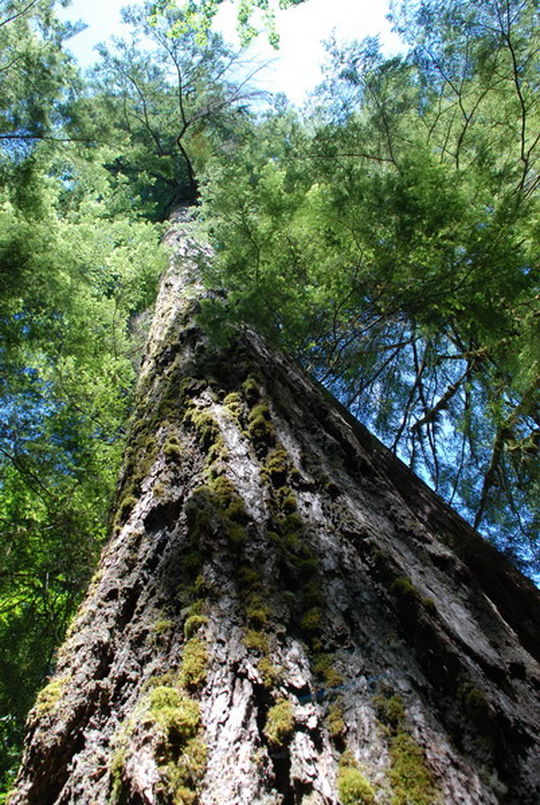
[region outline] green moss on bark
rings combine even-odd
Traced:
[[[337,702],[334,702],[330,704],[325,722],[326,726],[331,737],[335,741],[337,741],[343,737],[346,727],[343,712],[343,708],[341,704]]]
[[[393,790],[391,801],[393,805],[409,805],[413,803],[417,805],[432,805],[436,801],[437,791],[432,774],[426,765],[423,751],[408,732],[403,731],[391,738],[390,749],[391,765],[389,775]]]
[[[333,653],[323,652],[314,655],[312,659],[312,667],[315,674],[320,681],[328,688],[339,687],[343,682],[343,676],[335,669],[335,656]]]
[[[184,634],[186,639],[189,639],[208,623],[208,617],[200,614],[191,614],[186,620],[184,624]]]
[[[67,683],[67,677],[56,677],[49,682],[38,694],[34,707],[34,715],[39,718],[53,711],[58,703]]]
[[[158,686],[149,693],[149,704],[148,711],[150,716],[162,729],[167,741],[171,743],[183,743],[196,735],[200,724],[200,708],[199,703],[182,694],[176,689],[172,687]]]
[[[176,803],[195,803],[198,799],[197,790],[206,768],[206,747],[203,737],[200,706],[184,689],[177,687],[177,676],[173,672],[150,681],[150,688],[145,694],[126,723],[121,728],[114,739],[116,747],[110,763],[110,774],[109,803],[113,804],[131,801],[129,782],[124,773],[131,749],[130,744],[132,737],[137,735],[141,725],[150,732],[159,778],[156,782],[156,801]]]
[[[206,680],[208,659],[208,653],[206,645],[203,640],[197,637],[193,637],[185,643],[182,656],[182,662],[179,675],[180,683],[188,689],[193,690],[200,688]]]
[[[265,655],[269,652],[269,645],[268,636],[263,632],[257,629],[252,628],[248,628],[243,639],[244,645],[250,650],[257,651]]]
[[[259,399],[261,395],[259,384],[256,378],[250,375],[242,384],[241,388],[244,397],[249,405],[254,405]]]
[[[342,805],[373,805],[376,801],[375,797],[376,791],[359,769],[350,752],[346,752],[341,758],[338,770],[337,781],[338,792]]]
[[[223,404],[235,421],[239,421],[243,413],[244,406],[241,394],[237,392],[232,392],[225,396],[223,400]]]
[[[269,451],[269,452],[263,465],[261,473],[262,478],[269,481],[276,488],[280,488],[286,485],[290,469],[290,461],[287,451],[282,447],[277,447]]]
[[[195,406],[191,406],[186,412],[184,416],[184,422],[193,426],[198,440],[201,446],[204,450],[208,450],[219,436],[219,426],[212,414],[205,409],[200,409]]]
[[[262,682],[265,687],[269,689],[274,687],[282,678],[282,670],[277,667],[270,659],[268,656],[264,656],[257,662],[257,669],[261,677]]]
[[[291,703],[282,699],[269,709],[267,716],[264,732],[270,743],[276,745],[284,745],[293,732],[295,723],[293,709]]]
[[[401,698],[396,695],[381,695],[374,697],[376,712],[389,737],[390,768],[389,777],[392,787],[392,805],[433,805],[437,800],[438,790],[432,773],[426,763],[424,752],[413,737],[407,724],[405,707]]]
[[[248,416],[248,436],[256,446],[264,445],[269,446],[273,444],[275,440],[275,433],[272,421],[269,407],[267,403],[260,403],[251,410]]]

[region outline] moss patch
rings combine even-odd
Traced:
[[[145,416],[137,420],[135,414],[132,422],[130,440],[132,446],[127,449],[122,474],[124,481],[119,491],[116,499],[113,526],[116,531],[127,521],[141,494],[141,484],[147,476],[157,456],[158,448],[154,434],[163,423],[162,419],[145,411]]]
[[[199,703],[173,687],[158,686],[149,693],[148,714],[160,729],[162,734],[162,742],[158,752],[158,759],[161,782],[158,787],[158,796],[166,792],[174,803],[193,803],[197,801],[196,788],[204,773],[206,765],[206,747],[201,737],[201,720]]]
[[[375,706],[377,716],[383,724],[392,730],[398,731],[405,722],[405,710],[403,702],[399,696],[395,695],[389,697],[382,695],[378,695],[373,698],[373,702]]]
[[[334,702],[330,705],[325,722],[326,726],[331,737],[335,740],[342,738],[346,727],[343,715],[343,709],[340,703]]]
[[[291,703],[285,700],[279,700],[274,706],[269,709],[267,716],[264,734],[273,745],[283,745],[293,732],[294,726],[294,718],[293,709]]]
[[[197,637],[193,637],[185,643],[179,677],[180,683],[191,691],[202,686],[206,680],[208,657],[207,647],[203,640]]]
[[[208,483],[196,488],[186,503],[185,508],[191,544],[198,547],[205,543],[212,534],[224,534],[228,539],[237,554],[249,538],[245,525],[249,520],[243,501],[230,480],[223,473],[209,479]]]
[[[422,607],[429,611],[433,611],[435,607],[434,601],[428,597],[422,596],[418,589],[415,587],[410,578],[403,576],[399,576],[395,578],[390,587],[391,592],[399,599],[402,604],[413,608]]]
[[[250,412],[248,418],[248,434],[253,443],[257,446],[265,445],[269,446],[273,444],[275,440],[274,427],[271,420],[271,416],[269,406],[265,403],[258,403]]]
[[[202,736],[200,705],[183,690],[174,685],[173,673],[149,682],[149,689],[115,738],[116,748],[110,764],[110,804],[131,801],[131,792],[128,788],[130,782],[124,779],[124,772],[130,749],[130,737],[140,725],[151,730],[152,743],[159,773],[159,780],[156,786],[157,801],[176,803],[195,803],[197,799],[197,789],[206,769],[206,748]]]
[[[239,567],[237,574],[239,582],[246,588],[257,588],[260,584],[260,576],[258,571],[248,565],[244,564]]]
[[[186,502],[184,509],[185,511],[189,533],[191,540],[196,540],[205,534],[213,526],[213,518],[215,514],[216,502],[216,496],[208,485],[201,485],[194,490]]]
[[[170,436],[165,442],[163,447],[163,451],[166,461],[172,463],[179,463],[182,457],[182,451],[178,439],[174,436]]]
[[[209,411],[193,406],[186,411],[184,418],[184,422],[193,426],[198,440],[203,449],[208,450],[218,437],[220,432],[218,423]]]
[[[253,376],[249,376],[241,385],[243,395],[247,402],[251,405],[255,404],[259,399],[261,395],[258,381]]]
[[[269,480],[275,488],[280,488],[286,485],[290,469],[290,461],[287,451],[282,447],[277,447],[269,451],[269,452],[263,465],[261,473],[263,480]]]
[[[277,503],[281,510],[286,514],[291,514],[297,511],[297,498],[293,491],[288,486],[284,486],[275,492]]]
[[[162,618],[154,622],[152,626],[152,630],[155,635],[159,636],[163,635],[171,630],[174,624],[172,620],[166,618]]]
[[[267,654],[269,650],[269,644],[268,637],[264,632],[252,628],[248,628],[243,639],[244,645],[251,650],[258,651],[263,654]]]
[[[259,629],[269,624],[271,614],[271,610],[259,594],[252,594],[247,601],[245,609],[247,620],[251,626]]]
[[[319,680],[323,682],[325,686],[330,688],[340,686],[343,682],[343,677],[335,668],[335,655],[332,653],[320,653],[314,655],[312,659],[312,667],[315,674]]]
[[[408,732],[401,732],[393,737],[390,744],[391,765],[389,775],[393,790],[392,805],[409,805],[413,803],[417,805],[432,805],[436,798],[437,792],[431,772],[426,766],[423,751]]]
[[[261,677],[263,685],[267,688],[272,688],[279,682],[282,677],[282,671],[274,665],[268,656],[263,656],[256,665]]]
[[[195,805],[199,800],[197,789],[206,769],[207,747],[201,738],[193,738],[187,743],[176,760],[160,768],[164,777],[162,785],[174,805]]]
[[[163,730],[167,740],[171,743],[183,743],[196,735],[200,724],[200,705],[192,699],[183,695],[176,688],[159,686],[150,691],[149,698],[149,715]]]
[[[203,627],[208,623],[208,617],[198,614],[194,614],[189,616],[186,620],[184,624],[184,634],[187,639],[191,638],[195,634]]]
[[[41,717],[46,714],[52,712],[56,706],[61,696],[67,682],[67,677],[57,677],[49,682],[38,694],[34,707],[34,711],[37,717]]]
[[[398,695],[381,695],[373,698],[377,715],[389,736],[390,767],[389,776],[392,787],[392,805],[432,805],[437,799],[438,792],[432,772],[427,766],[423,750],[414,739],[407,724],[404,703]]]
[[[375,790],[359,769],[351,753],[347,751],[341,758],[338,770],[337,781],[337,786],[340,799],[342,805],[371,805],[376,802],[375,797]],[[411,804],[416,801],[410,800]]]
[[[321,632],[323,625],[323,615],[321,609],[318,607],[312,607],[304,613],[300,621],[300,625],[301,629],[308,637],[312,638]]]
[[[225,396],[223,400],[223,404],[228,410],[231,415],[235,420],[239,420],[242,415],[243,411],[243,402],[242,397],[238,392],[233,392]]]
[[[126,761],[126,750],[124,746],[120,746],[113,754],[110,764],[110,801],[111,805],[115,805],[121,799],[123,784],[123,779],[122,779]]]

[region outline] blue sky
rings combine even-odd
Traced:
[[[251,48],[250,56],[261,61],[272,60],[272,64],[259,74],[259,83],[262,88],[275,92],[284,92],[295,103],[301,104],[306,93],[321,81],[320,66],[324,59],[322,40],[327,39],[334,31],[339,39],[360,39],[368,35],[380,35],[384,49],[391,53],[399,48],[399,40],[391,32],[386,17],[389,4],[388,0],[308,0],[303,4],[278,13],[278,29],[282,41],[278,53],[267,44],[263,34]],[[83,67],[91,64],[95,57],[94,46],[115,34],[121,35],[120,9],[128,3],[124,0],[74,0],[61,15],[71,20],[80,19],[88,24],[88,28],[69,42],[69,47]],[[237,44],[235,33],[235,6],[231,0],[226,0],[218,16],[217,28],[231,44]]]

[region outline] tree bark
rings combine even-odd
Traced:
[[[538,595],[534,587],[332,399],[283,355],[272,353],[256,334],[244,331],[225,347],[212,347],[195,318],[203,292],[197,281],[197,264],[211,255],[190,233],[191,224],[180,216],[167,237],[176,252],[161,286],[140,375],[130,436],[118,489],[112,533],[97,572],[58,658],[57,670],[30,713],[23,765],[9,805],[160,803],[323,805],[378,802],[396,805],[443,803],[537,803],[540,796]]]

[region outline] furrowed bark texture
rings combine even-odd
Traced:
[[[537,803],[540,797],[538,596],[535,589],[383,447],[284,357],[271,353],[255,334],[245,333],[225,349],[211,349],[194,318],[198,303],[197,262],[209,256],[180,221],[168,236],[177,253],[162,283],[140,376],[136,409],[119,487],[113,532],[97,573],[60,654],[57,671],[30,715],[24,762],[10,805],[77,803],[326,804]]]

